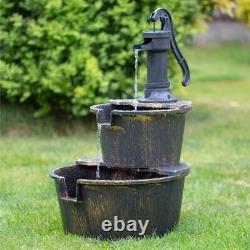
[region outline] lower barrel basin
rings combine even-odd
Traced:
[[[65,234],[70,233],[90,237],[96,237],[114,239],[124,238],[128,236],[139,237],[155,235],[163,235],[173,229],[178,224],[180,213],[184,183],[184,180],[187,173],[173,176],[160,175],[156,173],[144,172],[137,172],[129,170],[124,170],[110,169],[103,165],[100,165],[100,179],[96,179],[96,173],[97,167],[96,163],[89,164],[77,164],[70,166],[55,169],[50,173],[50,177],[54,179],[56,187],[63,225]]]

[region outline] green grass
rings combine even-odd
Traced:
[[[249,45],[241,44],[226,44],[222,46],[215,45],[208,48],[189,48],[184,51],[188,62],[192,61],[190,67],[191,65],[192,81],[195,82],[204,83],[214,81],[218,82],[222,81],[242,81],[250,79],[249,69],[250,63],[249,49]]]
[[[248,48],[237,45],[230,45],[218,48],[200,49],[193,48],[186,51],[193,77],[193,85],[186,89],[179,90],[179,96],[193,101],[193,109],[187,118],[182,157],[191,164],[191,173],[186,179],[180,222],[174,231],[161,238],[130,239],[117,241],[103,241],[63,234],[62,225],[53,181],[48,178],[48,171],[55,167],[72,163],[75,159],[95,156],[96,146],[96,137],[93,130],[88,131],[79,129],[83,123],[78,121],[74,128],[70,127],[73,122],[66,123],[66,136],[61,129],[57,130],[59,122],[48,119],[34,120],[21,110],[7,105],[2,112],[2,119],[1,124],[4,129],[0,144],[1,148],[0,157],[1,161],[0,172],[0,249],[250,249],[250,175],[249,171],[250,161],[250,77],[248,73],[249,65],[249,55],[245,54]]]

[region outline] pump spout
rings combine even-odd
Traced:
[[[154,41],[150,38],[147,38],[145,37],[143,42],[142,42],[139,44],[133,46],[134,52],[135,50],[140,51],[148,51],[152,49],[152,41]]]
[[[133,48],[134,51],[142,51],[142,45],[140,44],[136,45],[134,45]]]

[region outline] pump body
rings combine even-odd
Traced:
[[[150,18],[152,22],[161,21],[161,29],[145,32],[143,32],[143,40],[142,44],[134,45],[134,50],[147,52],[147,80],[145,84],[144,92],[144,96],[139,99],[139,102],[160,103],[165,103],[176,102],[177,100],[172,94],[170,88],[170,83],[168,79],[167,69],[168,67],[168,50],[172,50],[182,70],[183,74],[182,86],[187,86],[189,82],[190,77],[189,68],[177,45],[174,34],[171,16],[169,12],[163,9],[158,9],[153,12]]]

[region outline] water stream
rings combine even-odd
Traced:
[[[100,148],[100,140],[101,126],[103,126],[99,123],[97,123],[97,142],[96,149],[97,147],[96,152],[96,160],[97,164],[96,175],[96,179],[100,179],[100,163],[102,160]]]
[[[134,104],[135,110],[137,110],[138,96],[138,62],[139,54],[139,50],[135,49],[137,50],[134,50],[135,58],[135,70],[134,85]]]

